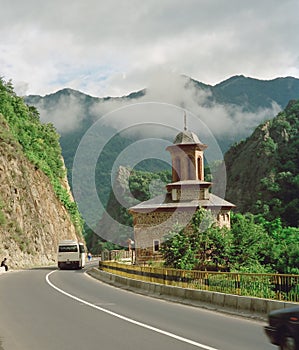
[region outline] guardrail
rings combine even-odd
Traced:
[[[132,250],[131,252],[127,250],[104,250],[101,254],[101,259],[105,261],[116,260],[122,260],[126,259],[130,261],[132,260]]]
[[[299,302],[299,275],[275,274],[262,274],[222,272],[187,270],[181,270],[175,269],[128,265],[109,261],[99,261],[99,269],[104,271],[130,278],[150,282],[187,288],[197,289],[231,294],[243,296],[247,296],[277,300],[295,302]]]

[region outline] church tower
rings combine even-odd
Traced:
[[[172,183],[167,185],[167,192],[170,193],[173,201],[192,200],[198,200],[209,199],[209,189],[212,183],[204,181],[204,150],[208,147],[201,142],[195,133],[187,130],[185,121],[184,131],[178,133],[172,145],[169,146],[165,149],[170,152],[172,160]]]
[[[174,142],[165,149],[170,152],[172,163],[172,182],[166,185],[166,193],[148,200],[130,208],[129,211],[133,217],[134,227],[134,235],[136,258],[136,263],[140,264],[150,260],[157,260],[161,259],[160,244],[164,238],[177,223],[184,227],[188,225],[194,213],[201,208],[210,210],[214,216],[217,223],[220,227],[230,227],[230,211],[234,205],[210,192],[211,182],[204,181],[204,150],[208,147],[200,141],[196,134],[187,130],[185,116],[185,124],[184,131],[180,132],[175,138]]]
[[[204,157],[203,152],[208,146],[202,143],[201,143],[197,136],[192,132],[185,130],[177,135],[174,141],[173,145],[167,147],[167,149],[170,153],[172,158],[172,181],[174,182],[178,181],[195,180],[204,181]]]

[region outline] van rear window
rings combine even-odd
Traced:
[[[59,252],[77,252],[78,250],[78,249],[77,245],[66,245],[64,246],[59,246]]]

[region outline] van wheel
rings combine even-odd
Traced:
[[[286,334],[283,334],[281,342],[280,347],[281,350],[296,350],[296,342],[294,338],[290,335],[288,333],[284,333]]]

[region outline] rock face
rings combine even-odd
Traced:
[[[227,170],[227,200],[233,200],[237,207],[237,210],[243,213],[250,212],[254,214],[262,214],[268,220],[281,219],[284,225],[297,227],[299,223],[299,174],[299,100],[289,101],[288,107],[274,118],[265,122],[257,127],[251,136],[245,140],[234,146],[226,153],[224,158]]]
[[[18,268],[49,265],[50,264],[55,264],[57,257],[57,246],[59,241],[63,239],[78,239],[82,241],[81,233],[77,233],[68,213],[65,208],[57,198],[48,177],[40,170],[35,168],[24,155],[20,145],[14,140],[4,119],[0,117],[0,260],[7,256],[9,268]]]

